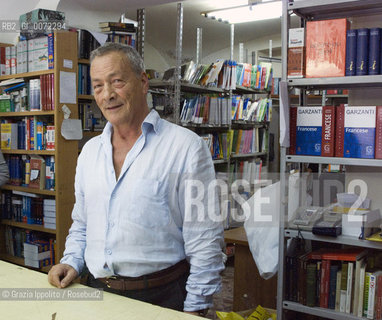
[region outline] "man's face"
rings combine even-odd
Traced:
[[[146,96],[148,88],[148,80],[145,72],[139,76],[133,71],[127,58],[122,53],[114,52],[109,53],[109,54],[95,58],[92,62],[90,72],[95,99],[105,118],[114,126],[119,126],[123,124],[131,125],[136,121],[141,121],[140,115],[145,112],[146,101]]]

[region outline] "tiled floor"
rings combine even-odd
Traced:
[[[233,262],[230,258],[227,262],[226,267],[222,274],[222,291],[214,295],[214,307],[210,309],[206,317],[206,318],[211,319],[219,319],[216,315],[216,311],[221,311],[228,312],[232,311],[233,303],[233,289],[234,271]]]

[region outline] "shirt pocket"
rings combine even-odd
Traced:
[[[165,184],[157,180],[149,179],[136,179],[134,182],[132,194],[131,209],[128,215],[128,219],[132,222],[145,227],[153,228],[166,226],[170,223],[170,219],[168,199],[168,189]]]

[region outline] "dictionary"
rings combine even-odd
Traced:
[[[344,157],[349,158],[374,158],[375,148],[376,115],[376,106],[345,106],[344,127]]]
[[[322,137],[321,156],[330,157],[334,157],[335,135],[335,110],[336,110],[335,106],[324,106],[322,110]]]
[[[308,107],[304,106],[297,108],[297,117],[296,150],[296,155],[306,155],[321,156],[322,129],[322,106],[316,106]]]

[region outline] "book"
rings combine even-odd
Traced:
[[[308,155],[321,156],[322,129],[322,107],[319,106],[315,107],[302,107],[297,107],[297,118],[296,141],[296,155]]]
[[[337,275],[339,268],[339,266],[337,265],[332,265],[330,266],[329,281],[329,289],[328,306],[326,306],[330,309],[335,309],[336,301],[336,293],[337,279]]]
[[[358,29],[357,36],[357,50],[356,71],[356,75],[367,75],[368,73],[368,61],[369,39],[369,29],[367,28],[360,28],[362,29]]]
[[[345,114],[345,106],[346,105],[342,104],[341,105],[336,107],[336,122],[335,120],[336,125],[335,136],[336,134],[335,143],[335,157],[343,157],[344,155],[344,130],[345,122],[344,124]]]
[[[327,20],[307,21],[306,28],[306,78],[319,77],[334,77],[345,76],[346,48],[346,34],[349,24],[346,19],[331,19]]]
[[[341,288],[341,281],[342,271],[340,267],[336,275],[336,288],[335,305],[335,311],[340,311],[340,306]]]
[[[368,59],[368,74],[371,75],[376,75],[380,73],[380,67],[381,35],[381,29],[379,28],[370,28],[369,33],[369,38]]]
[[[305,76],[305,32],[304,28],[289,28],[288,50],[288,54],[287,71],[288,78],[301,78]]]
[[[348,76],[352,76],[356,75],[356,68],[357,46],[357,29],[350,29],[352,30],[347,30],[346,43],[346,70],[345,75]]]
[[[375,158],[378,159],[382,159],[382,106],[377,106],[376,109],[376,121],[375,140]]]
[[[310,307],[312,307],[316,306],[316,270],[317,266],[316,263],[309,263],[306,268],[306,305]]]
[[[14,150],[18,148],[18,124],[16,123],[1,123],[1,149],[8,150]]]
[[[349,261],[348,266],[347,280],[346,297],[345,312],[348,313],[350,313],[353,299],[352,300],[353,288],[353,277],[354,263]]]
[[[30,161],[30,166],[31,170],[29,187],[32,188],[41,189],[41,190],[45,188],[45,161],[43,157],[35,155],[32,155]]]
[[[334,157],[335,135],[335,112],[336,108],[333,106],[322,106],[322,137],[321,152],[321,156],[330,157]]]
[[[340,309],[339,311],[344,313],[346,309],[347,288],[348,283],[347,279],[348,275],[348,262],[344,262],[342,263],[341,276],[341,281],[340,300]]]
[[[366,261],[362,261],[360,268],[359,279],[359,291],[357,307],[357,312],[355,315],[362,318],[363,314],[364,295],[365,293],[365,283],[366,265]]]
[[[345,106],[344,125],[344,157],[353,158],[374,158],[375,142],[376,118],[376,106]]]

